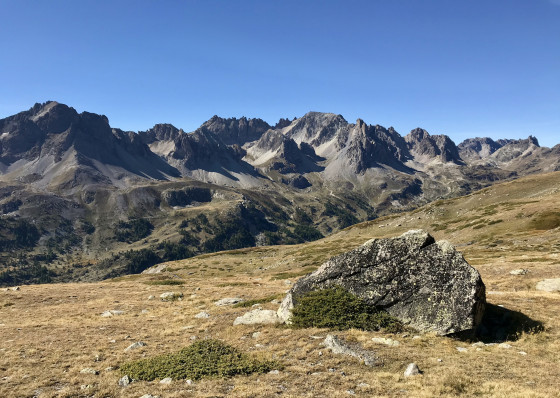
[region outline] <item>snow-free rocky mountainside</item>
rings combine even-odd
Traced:
[[[316,238],[357,222],[390,212],[411,209],[433,200],[465,194],[495,182],[528,174],[560,170],[560,146],[544,149],[533,136],[525,140],[474,138],[457,145],[446,135],[431,135],[419,127],[403,137],[391,127],[366,124],[362,119],[350,124],[339,114],[312,112],[294,120],[282,119],[273,127],[261,119],[213,117],[193,132],[187,133],[169,124],[159,124],[144,132],[126,132],[110,126],[107,116],[78,111],[57,102],[46,102],[0,121],[0,210],[3,214],[0,227],[1,256],[13,258],[14,250],[38,265],[53,264],[64,254],[69,264],[82,264],[82,272],[71,271],[65,279],[102,278],[109,274],[112,267],[101,261],[109,256],[127,249],[149,249],[161,252],[161,242],[181,243],[192,253],[263,244],[292,243]],[[8,270],[31,265],[12,260],[3,267]],[[106,271],[90,271],[102,262]]]

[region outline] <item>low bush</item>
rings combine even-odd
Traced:
[[[281,364],[275,361],[258,360],[218,340],[209,339],[196,342],[176,353],[162,355],[155,357],[126,363],[120,367],[121,372],[136,380],[150,381],[169,377],[173,379],[189,379],[196,380],[206,377],[231,377],[237,375],[247,375],[253,373],[265,373],[275,369],[282,369]]]
[[[312,291],[299,298],[293,310],[291,325],[295,328],[305,328],[312,327],[344,330],[353,328],[372,331],[383,329],[389,332],[400,332],[403,328],[403,324],[385,312],[368,305],[361,299],[342,288],[338,287]]]

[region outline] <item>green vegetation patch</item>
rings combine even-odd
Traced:
[[[281,369],[282,365],[278,361],[260,360],[250,356],[218,340],[209,339],[196,342],[176,353],[166,354],[151,358],[126,363],[120,367],[121,372],[136,380],[152,381],[169,377],[175,380],[180,379],[189,379],[196,380],[206,377],[232,377],[238,375],[247,375],[253,373],[265,373],[275,369]]]
[[[255,299],[239,302],[233,305],[233,307],[240,308],[238,307],[245,308],[250,307],[256,304],[266,303],[276,299],[279,299],[283,296],[278,294],[277,295],[273,295],[258,299]]]
[[[312,327],[344,330],[353,328],[371,331],[383,329],[389,332],[398,332],[403,330],[402,323],[385,312],[368,305],[361,299],[342,288],[338,286],[333,288],[312,291],[299,298],[292,312],[291,325],[295,328],[305,328]]]
[[[167,285],[165,286],[174,285],[182,285],[186,282],[182,280],[152,280],[144,282],[144,284],[149,285]]]
[[[531,221],[530,225],[532,229],[539,230],[549,230],[554,229],[560,226],[560,212],[544,212],[535,216]]]

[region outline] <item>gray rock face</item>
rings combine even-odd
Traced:
[[[368,304],[384,310],[404,323],[422,332],[434,332],[443,335],[476,329],[481,320],[485,306],[485,287],[477,270],[471,267],[459,253],[447,241],[435,242],[433,237],[421,230],[412,230],[396,238],[386,239],[374,239],[351,251],[332,258],[325,263],[315,272],[298,280],[289,292],[278,310],[279,317],[285,321],[289,319],[292,309],[298,298],[313,290],[340,286],[364,300]]]
[[[420,371],[418,367],[415,363],[410,363],[407,367],[404,373],[405,378],[406,377],[415,376],[420,374]]]

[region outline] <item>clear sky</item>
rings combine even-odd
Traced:
[[[55,100],[85,111],[106,114],[114,127],[135,131],[148,129],[156,123],[169,122],[190,132],[215,114],[225,117],[260,117],[273,125],[280,117],[299,117],[311,110],[341,114],[351,123],[360,117],[368,123],[395,127],[403,136],[418,125],[433,134],[447,134],[458,143],[467,137],[522,138],[535,134],[542,144],[550,147],[560,142],[560,0],[315,0],[223,0],[178,1],[111,0],[0,0],[0,118],[31,108],[34,103]]]

